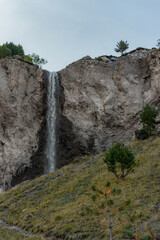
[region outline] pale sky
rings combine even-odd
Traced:
[[[42,68],[52,71],[57,71],[65,67],[69,64],[87,55],[94,57],[102,55],[118,55],[114,51],[117,42],[121,40],[127,40],[130,45],[129,51],[139,47],[143,47],[150,48],[155,47],[160,36],[160,0],[0,0],[0,45],[7,41],[22,45],[26,54],[30,54],[34,52],[47,59],[48,63]]]

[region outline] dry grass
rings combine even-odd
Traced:
[[[19,233],[12,229],[7,228],[0,226],[0,239],[3,240],[46,240],[43,238],[37,237],[33,236],[35,237],[24,236],[23,234]]]
[[[10,224],[17,225],[26,230],[35,233],[41,233],[45,236],[53,236],[71,239],[96,239],[104,239],[108,234],[108,230],[104,223],[107,219],[105,214],[101,215],[96,213],[88,214],[86,210],[86,206],[95,207],[95,203],[92,202],[90,185],[95,184],[102,189],[107,180],[111,181],[113,188],[122,188],[122,194],[114,201],[118,203],[131,199],[131,212],[135,211],[136,219],[140,229],[140,235],[146,236],[149,233],[143,224],[147,222],[150,227],[150,224],[155,235],[160,232],[159,208],[160,192],[160,138],[156,137],[144,141],[135,141],[131,143],[131,147],[136,154],[136,158],[139,164],[135,171],[124,180],[117,180],[112,173],[107,173],[106,165],[103,161],[103,153],[96,156],[86,156],[79,163],[71,164],[51,174],[42,176],[32,181],[25,182],[14,189],[8,191],[4,194],[0,196],[0,218]],[[121,225],[115,229],[118,238],[131,238],[135,236],[135,223]],[[115,211],[111,219],[117,222],[119,213]],[[123,215],[124,220],[128,210]]]

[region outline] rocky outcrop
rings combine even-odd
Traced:
[[[60,89],[59,101],[61,112],[58,125],[59,133],[59,141],[57,147],[58,158],[57,167],[60,167],[73,160],[74,157],[83,154],[102,152],[116,142],[131,139],[134,135],[135,129],[139,128],[139,124],[138,120],[140,111],[146,103],[156,106],[160,113],[160,50],[138,50],[121,57],[103,56],[97,60],[86,57],[70,65],[64,69],[58,72],[59,77]],[[6,189],[22,181],[39,175],[44,173],[45,155],[45,148],[47,135],[46,126],[46,114],[47,108],[46,104],[47,84],[48,73],[18,58],[13,59],[5,58],[0,61],[0,188]]]
[[[46,90],[44,78],[47,73],[33,65],[14,59],[6,59],[8,58],[0,60],[0,187],[5,188],[5,189],[29,177],[33,177],[43,172],[43,159],[45,141],[43,131],[45,127],[45,113],[46,109],[45,100]]]
[[[134,136],[134,132],[139,126],[138,120],[140,112],[145,104],[149,103],[155,106],[160,110],[160,50],[140,50],[138,51],[134,51],[124,56],[118,58],[111,56],[112,57],[103,56],[99,61],[86,57],[70,65],[58,73],[62,91],[63,93],[63,101],[61,93],[62,116],[63,122],[62,128],[66,125],[67,131],[62,129],[61,128],[60,137],[60,142],[63,142],[66,147],[66,157],[71,158],[75,155],[80,153],[101,152],[117,141],[122,141],[126,139],[130,139]],[[67,126],[67,121],[71,124]],[[72,140],[68,143],[68,139]]]

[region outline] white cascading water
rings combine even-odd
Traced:
[[[48,107],[47,116],[47,134],[46,153],[46,158],[47,162],[45,166],[45,173],[49,173],[54,171],[56,166],[56,153],[57,133],[57,128],[58,108],[58,91],[59,93],[58,74],[55,72],[51,72],[49,73],[48,82],[47,101],[47,109]]]

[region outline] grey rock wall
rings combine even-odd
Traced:
[[[146,103],[149,103],[154,106],[160,111],[160,50],[143,50],[139,51],[135,51],[119,58],[115,57],[103,56],[102,61],[98,61],[87,57],[71,64],[64,69],[58,72],[60,85],[60,94],[59,98],[61,113],[59,117],[59,141],[57,145],[58,151],[58,157],[57,168],[72,161],[74,157],[82,154],[95,153],[103,151],[114,144],[117,141],[122,141],[133,138],[135,129],[140,127],[138,120],[139,114]],[[44,173],[45,155],[45,147],[47,135],[46,128],[46,110],[47,78],[48,74],[46,71],[39,69],[35,66],[16,59],[5,59],[0,60],[0,189],[6,189],[18,183],[27,179],[32,178]]]
[[[39,148],[40,144],[41,134],[43,130],[45,115],[45,96],[46,88],[44,82],[45,76],[45,72],[30,64],[14,59],[6,59],[8,58],[0,60],[0,187],[6,189],[24,179],[26,179],[26,171],[33,168],[34,163],[40,175],[43,170],[43,162],[41,158],[43,154],[43,146],[41,146],[42,149]],[[33,174],[30,170],[30,174],[36,175],[36,170]],[[37,158],[37,154],[39,154],[39,158]]]
[[[152,104],[160,110],[160,50],[142,50],[140,51],[134,51],[131,53],[119,58],[113,57],[103,57],[101,61],[94,60],[89,57],[86,57],[70,65],[59,72],[59,78],[63,91],[63,97],[62,116],[70,122],[71,126],[63,137],[60,134],[60,140],[63,140],[67,144],[67,138],[72,136],[73,140],[69,147],[72,148],[72,152],[66,151],[66,155],[68,158],[81,153],[99,152],[103,151],[112,145],[117,141],[121,141],[133,138],[135,129],[140,127],[138,122],[139,114],[145,104],[148,103]]]

